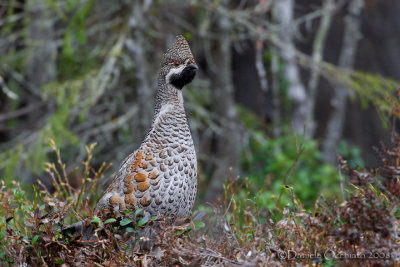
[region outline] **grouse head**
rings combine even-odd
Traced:
[[[161,71],[162,75],[165,75],[165,82],[173,86],[178,89],[182,89],[185,85],[191,82],[194,78],[196,74],[198,67],[195,62],[188,43],[183,36],[177,36],[176,40],[174,43],[167,51],[164,55],[161,65]]]

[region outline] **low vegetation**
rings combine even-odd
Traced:
[[[14,266],[26,263],[32,266],[71,266],[85,264],[95,266],[118,266],[128,264],[142,266],[178,265],[231,266],[235,264],[253,266],[265,264],[272,265],[295,264],[328,266],[335,265],[357,265],[384,266],[400,263],[400,240],[398,232],[400,224],[400,183],[398,178],[400,166],[400,136],[394,135],[392,148],[376,149],[382,160],[382,167],[374,169],[353,169],[341,158],[342,175],[349,179],[349,187],[345,191],[345,200],[327,199],[321,196],[315,202],[313,208],[305,208],[291,186],[284,185],[285,190],[292,195],[285,206],[278,201],[273,209],[267,209],[257,200],[261,195],[252,193],[248,181],[231,177],[225,185],[225,196],[215,206],[199,207],[192,218],[173,226],[158,222],[155,237],[150,241],[153,249],[149,250],[141,246],[147,239],[139,234],[157,222],[139,210],[135,215],[139,218],[111,219],[103,221],[96,217],[91,217],[92,200],[96,199],[100,180],[108,167],[105,163],[96,171],[90,164],[93,146],[87,147],[88,158],[83,164],[84,185],[77,191],[69,185],[59,151],[52,142],[51,146],[58,159],[56,163],[48,164],[46,170],[53,182],[55,192],[50,192],[40,183],[34,187],[34,197],[29,197],[16,181],[10,187],[2,183],[0,191],[0,264]],[[98,235],[92,240],[74,239],[61,231],[64,226],[88,216]]]
[[[229,177],[224,186],[224,194],[217,203],[198,206],[192,217],[172,224],[152,217],[142,210],[135,211],[134,215],[123,218],[112,217],[103,220],[92,215],[92,209],[102,190],[100,182],[110,168],[106,162],[96,167],[92,167],[94,144],[85,148],[87,156],[79,170],[82,184],[78,189],[70,184],[66,165],[62,160],[61,154],[54,141],[50,141],[51,156],[55,162],[46,164],[45,170],[52,183],[51,190],[38,181],[31,191],[25,190],[16,180],[9,184],[0,182],[0,265],[7,266],[85,266],[183,266],[187,265],[216,266],[279,266],[283,265],[299,266],[391,266],[400,264],[400,180],[400,135],[393,133],[391,146],[381,143],[380,148],[374,148],[383,162],[378,168],[356,167],[339,155],[339,171],[328,165],[318,164],[320,155],[315,141],[305,141],[295,136],[268,140],[254,116],[242,110],[241,119],[249,131],[249,151],[243,151],[243,171],[248,177]],[[95,234],[88,238],[71,235],[62,230],[69,224],[88,218]],[[343,155],[361,163],[359,152],[346,146]],[[400,106],[397,100],[387,97],[394,107],[391,114],[398,117]]]

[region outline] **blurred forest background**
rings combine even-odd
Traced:
[[[188,1],[146,0],[129,1],[63,0],[0,0],[0,177],[8,182],[15,179],[30,183],[38,179],[51,186],[51,180],[44,172],[45,163],[57,159],[48,144],[52,138],[61,149],[71,183],[77,187],[81,184],[80,170],[86,154],[85,145],[97,142],[93,160],[98,167],[103,162],[112,162],[111,174],[125,157],[138,147],[147,132],[152,118],[158,66],[163,52],[176,35],[182,34],[188,39],[200,70],[194,82],[184,89],[185,104],[199,159],[199,203],[214,200],[223,190],[222,184],[231,175],[247,179],[246,187],[250,192],[257,193],[259,204],[267,208],[274,205],[279,194],[288,184],[305,205],[312,204],[318,194],[343,196],[343,188],[338,169],[337,154],[341,154],[350,164],[376,166],[380,162],[372,147],[381,141],[388,142],[394,124],[387,114],[392,108],[386,95],[394,95],[400,79],[400,2],[396,0],[230,0],[192,0]],[[285,191],[278,200],[285,204],[291,195]]]

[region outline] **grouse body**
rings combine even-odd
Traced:
[[[197,160],[194,145],[185,112],[182,94],[182,88],[193,80],[198,69],[188,44],[184,37],[178,36],[175,42],[164,55],[161,64],[161,69],[158,76],[158,88],[155,107],[155,111],[151,127],[145,139],[138,149],[128,156],[121,165],[113,181],[106,190],[96,206],[95,213],[102,215],[108,211],[119,214],[128,210],[133,212],[139,208],[149,212],[151,216],[181,218],[189,216],[195,200],[197,185]]]

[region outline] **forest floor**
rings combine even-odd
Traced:
[[[113,266],[276,266],[282,265],[303,266],[346,266],[350,265],[375,266],[400,265],[400,238],[399,233],[400,219],[400,184],[399,180],[400,160],[400,136],[393,136],[393,148],[382,147],[380,154],[383,164],[381,168],[357,170],[350,167],[342,159],[341,168],[353,188],[347,191],[346,201],[325,200],[321,195],[316,201],[313,210],[305,209],[300,201],[293,195],[292,200],[286,207],[272,211],[261,208],[249,197],[238,197],[244,183],[230,178],[224,187],[225,194],[221,201],[208,209],[195,211],[193,217],[174,225],[154,220],[139,210],[132,216],[124,219],[110,218],[103,221],[97,217],[91,217],[91,203],[83,199],[92,199],[99,185],[99,181],[107,168],[105,164],[95,171],[90,165],[92,147],[88,147],[88,159],[84,164],[84,183],[80,190],[73,190],[65,178],[65,167],[60,158],[60,152],[53,143],[53,148],[58,156],[58,163],[47,164],[47,171],[53,180],[55,190],[51,193],[44,188],[35,187],[34,196],[29,196],[16,181],[9,187],[3,183],[0,189],[0,265],[21,266]],[[68,235],[61,230],[70,223],[88,217],[97,234],[90,241]],[[148,229],[155,229],[149,239]]]

